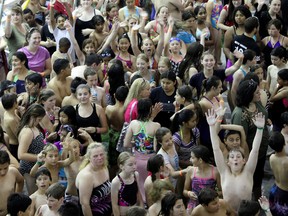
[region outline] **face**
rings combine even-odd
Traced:
[[[69,122],[69,117],[67,116],[68,115],[63,112],[60,112],[59,116],[59,120],[62,125],[70,123]]]
[[[279,29],[278,29],[273,25],[271,25],[268,29],[268,34],[273,37],[274,36],[278,36],[280,32]]]
[[[88,85],[91,87],[96,87],[98,82],[98,78],[96,73],[95,75],[91,75],[87,76],[87,80],[86,80]]]
[[[284,80],[278,76],[277,79],[277,83],[278,81],[279,86],[286,86],[287,85],[287,81]]]
[[[84,48],[84,52],[88,55],[93,54],[91,53],[95,53],[95,48],[93,44],[91,43],[89,43],[85,45]]]
[[[279,13],[279,12],[281,8],[281,1],[279,0],[274,0],[271,2],[270,9],[271,11],[275,13]]]
[[[137,167],[136,164],[135,156],[134,158],[133,156],[131,157],[127,160],[125,161],[123,165],[120,166],[121,170],[127,173],[131,174],[135,172]]]
[[[160,74],[161,74],[169,70],[169,66],[168,68],[167,63],[166,65],[164,61],[160,61],[158,64],[158,70]]]
[[[101,33],[103,32],[104,27],[104,23],[97,23],[95,27],[96,32]]]
[[[126,38],[122,38],[119,40],[119,44],[118,45],[120,50],[123,51],[127,51],[130,45],[129,40]]]
[[[175,100],[177,104],[182,105],[184,104],[185,100],[185,98],[179,95],[178,91],[176,91]]]
[[[3,163],[5,164],[0,164],[0,177],[4,177],[7,173],[9,168],[9,163]]]
[[[239,148],[241,143],[241,139],[239,134],[237,133],[235,134],[233,134],[229,135],[225,140],[224,138],[224,143],[227,145],[228,149],[229,150],[235,148]]]
[[[66,19],[64,17],[60,16],[57,18],[57,23],[56,24],[58,28],[62,30],[65,29],[64,24],[64,23]]]
[[[89,100],[91,95],[88,89],[86,88],[80,88],[82,89],[78,89],[77,94],[77,99],[78,99],[80,103],[85,103],[89,102]]]
[[[242,155],[241,152],[237,151],[231,151],[233,152],[229,152],[228,161],[228,165],[231,169],[232,170],[237,171],[241,171],[243,167],[245,164],[245,160]]]
[[[81,0],[81,6],[84,7],[90,7],[92,4],[92,0]]]
[[[259,102],[261,98],[260,95],[261,97],[259,85],[254,93],[253,97],[252,102]]]
[[[158,15],[159,19],[165,21],[167,21],[169,14],[168,8],[166,7],[162,7],[159,12]]]
[[[189,19],[185,21],[184,25],[186,26],[184,27],[191,28],[195,27],[196,21],[195,23],[196,19],[193,17],[189,18]]]
[[[264,81],[263,80],[264,72],[262,68],[259,68],[254,71],[254,72],[258,77],[260,82]]]
[[[22,22],[22,17],[21,13],[20,13],[13,11],[11,13],[11,19],[14,24],[17,24]]]
[[[62,199],[59,200],[53,197],[47,197],[47,204],[50,210],[53,211],[57,211],[60,206],[62,203]]]
[[[204,68],[205,69],[210,70],[208,69],[212,70],[214,67],[215,63],[215,59],[213,55],[209,54],[205,55],[201,61],[202,64]]]
[[[22,213],[21,216],[30,216],[31,212],[31,207],[32,209],[31,205],[29,206],[28,207],[25,212],[23,212],[19,211]]]
[[[175,87],[176,81],[173,81],[166,78],[162,78],[164,79],[161,79],[161,85],[165,93],[170,93],[174,91],[175,89]]]
[[[130,30],[134,25],[138,24],[137,23],[137,20],[132,18],[131,17],[128,21],[128,26]]]
[[[138,58],[137,59],[136,64],[138,71],[143,72],[148,70],[149,63],[142,59]]]
[[[134,6],[135,1],[133,0],[126,0],[126,6],[129,8],[133,8]]]
[[[59,159],[59,155],[58,151],[50,151],[46,153],[45,162],[50,165],[55,166],[57,163]]]
[[[219,95],[221,92],[223,88],[222,87],[222,83],[220,80],[219,83],[217,87],[218,88],[213,87],[215,91],[215,95]]]
[[[282,61],[279,57],[271,55],[271,61],[273,65],[278,66],[282,63]]]
[[[29,46],[36,47],[40,46],[41,38],[41,37],[40,33],[36,31],[37,32],[33,32],[31,36],[28,40]]]
[[[38,126],[38,124],[42,121],[43,117],[35,117],[37,118],[32,117],[32,127],[34,127]]]
[[[174,146],[173,141],[172,134],[170,132],[166,134],[162,137],[162,144],[161,142],[162,148],[167,149],[169,149]]]
[[[241,0],[232,0],[232,4],[234,5],[234,9],[235,8],[241,5],[242,1],[241,3]]]
[[[97,167],[101,166],[100,167],[104,165],[105,161],[105,153],[103,148],[102,147],[98,147],[93,149],[92,148],[90,155],[90,162],[93,167]]]
[[[46,191],[50,185],[51,183],[49,176],[45,175],[40,175],[36,180],[36,184],[39,190],[40,189],[44,191]]]
[[[32,82],[28,80],[25,80],[25,87],[26,91],[28,94],[32,94],[38,91],[39,89],[38,84],[36,85]]]
[[[183,203],[183,200],[182,199],[178,199],[173,207],[172,211],[172,215],[175,216],[182,216],[186,215],[185,212],[185,207]]]
[[[19,69],[23,67],[25,63],[25,61],[21,62],[21,60],[15,56],[12,56],[12,62],[11,62],[13,67],[15,68],[19,68]]]
[[[205,207],[206,210],[211,213],[215,213],[219,211],[220,207],[219,198],[217,197],[216,199],[212,201],[206,206]]]
[[[36,23],[33,15],[29,13],[27,14],[25,14],[23,15],[24,19],[30,27],[35,27],[36,25]]]
[[[204,8],[200,8],[200,9],[196,17],[198,20],[206,20],[207,14],[205,9]]]
[[[149,98],[151,90],[150,84],[149,86],[148,83],[140,93],[140,97],[143,99],[145,99]]]
[[[143,43],[142,47],[141,47],[145,55],[146,54],[148,56],[152,56],[152,54],[153,54],[155,50],[155,45],[154,47],[153,41],[152,41],[149,39],[145,39],[143,42]]]
[[[81,156],[80,155],[80,146],[78,142],[77,141],[73,141],[70,143],[70,147],[71,146],[73,151],[75,155],[75,157]]]
[[[110,12],[108,12],[109,19],[110,18],[118,17],[119,13],[118,14],[118,9],[119,8],[115,7],[111,9]]]
[[[174,40],[170,42],[169,45],[169,49],[170,49],[172,53],[179,53],[181,48],[181,43],[176,40]]]
[[[201,159],[196,157],[193,151],[191,153],[190,162],[194,165],[192,166],[196,166],[194,167],[198,166]]]
[[[197,123],[197,116],[195,113],[194,115],[189,121],[184,123],[184,125],[188,128],[192,129],[196,127]]]
[[[53,109],[55,107],[56,101],[56,95],[54,95],[50,97],[45,101],[42,101],[43,104],[45,109]]]
[[[240,25],[244,24],[244,23],[246,19],[246,18],[242,12],[238,10],[235,15],[235,20],[238,25]]]

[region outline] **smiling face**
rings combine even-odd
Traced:
[[[50,97],[45,101],[42,101],[42,105],[43,104],[45,110],[50,110],[54,108],[56,103],[56,95],[54,95]]]
[[[280,12],[281,6],[281,1],[279,0],[272,0],[271,4],[270,5],[270,10],[268,11],[270,11],[277,14]]]
[[[242,1],[243,0],[232,0],[232,3],[234,7],[235,8],[241,5]]]
[[[25,61],[21,62],[22,61],[18,58],[16,57],[18,56],[12,56],[12,62],[11,62],[13,67],[19,69],[23,68],[24,66],[25,68],[24,64],[25,66]]]
[[[83,50],[86,54],[87,55],[91,55],[89,54],[95,53],[95,47],[93,43],[89,43],[85,45]]]
[[[58,16],[57,19],[56,24],[59,29],[64,30],[65,28],[64,24],[66,19],[64,17],[60,16]]]
[[[78,89],[76,93],[77,93],[77,99],[78,99],[80,103],[84,104],[89,102],[90,100],[91,94],[89,89],[87,88],[81,88],[79,89]]]
[[[140,58],[137,58],[136,62],[136,66],[139,72],[144,72],[148,70],[149,64],[149,63],[144,60]]]
[[[173,147],[173,140],[172,135],[170,132],[166,134],[162,137],[162,143],[161,141],[162,148],[166,150],[169,149]]]
[[[128,50],[130,46],[130,43],[128,39],[126,38],[121,38],[119,41],[118,47],[119,45],[119,50],[124,52]]]
[[[228,150],[230,150],[234,148],[239,148],[241,143],[241,138],[239,134],[237,133],[233,134],[231,134],[227,136],[228,137],[224,139],[224,142],[227,146]]]
[[[11,19],[13,24],[17,24],[22,23],[23,18],[21,13],[14,11],[12,11],[11,14]]]
[[[91,7],[92,3],[92,0],[81,0],[81,6],[83,7],[87,7],[85,8],[90,7]]]
[[[159,61],[158,66],[158,70],[160,74],[161,74],[169,70],[169,68],[167,64],[163,61]]]
[[[38,47],[40,46],[41,38],[41,34],[37,31],[36,31],[32,33],[30,38],[28,38],[28,46],[31,47]]]
[[[24,14],[23,17],[24,19],[30,27],[36,27],[36,22],[34,18],[34,17],[35,16],[30,13],[26,13],[28,14]]]
[[[203,64],[204,69],[210,70],[214,68],[215,63],[215,59],[213,55],[211,54],[207,54],[205,55],[204,55],[202,60],[201,61],[202,66]]]

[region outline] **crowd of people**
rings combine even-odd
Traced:
[[[153,216],[264,215],[288,216],[288,60],[288,20],[284,13],[288,8],[288,0],[253,1],[243,0],[87,0],[74,1],[70,0],[25,0],[4,10],[3,34],[0,38],[0,81],[0,122],[0,215],[49,216],[79,215],[90,216],[135,216],[148,215]],[[275,181],[267,198],[262,194],[265,161],[268,157]],[[223,98],[223,94],[227,95],[227,104]]]

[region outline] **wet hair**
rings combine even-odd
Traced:
[[[43,101],[47,101],[50,97],[55,96],[55,92],[51,89],[45,89],[41,90],[41,91],[38,98],[38,103],[43,105]]]
[[[5,110],[9,110],[9,109],[13,108],[14,104],[17,103],[17,95],[14,93],[7,93],[9,94],[4,94],[1,99],[3,107]]]
[[[72,81],[70,86],[71,92],[71,93],[75,94],[76,92],[77,87],[82,84],[87,84],[87,81],[84,79],[79,77],[75,77]]]
[[[238,134],[240,137],[241,140],[241,133],[239,131],[233,130],[225,130],[224,135],[224,140],[227,140],[230,135]]]
[[[134,215],[141,216],[145,216],[147,215],[147,211],[143,208],[139,206],[134,206],[130,207],[127,211],[125,216],[136,216]]]
[[[84,71],[84,77],[87,81],[88,76],[92,76],[97,75],[97,74],[94,68],[90,67],[86,67],[86,69]]]
[[[189,109],[184,109],[177,113],[176,113],[173,119],[172,123],[171,130],[173,134],[178,131],[179,131],[180,126],[183,126],[184,123],[186,123],[192,119],[196,115],[197,117],[197,114],[193,111]],[[192,132],[191,131],[191,134],[193,138],[194,141],[196,138]]]
[[[227,159],[229,159],[230,153],[235,152],[239,152],[244,160],[245,158],[245,156],[243,150],[240,148],[233,148],[229,150],[227,157]]]
[[[99,65],[102,61],[102,59],[100,55],[96,54],[92,54],[87,56],[86,56],[85,60],[85,64],[88,66],[92,66],[95,62],[96,65]]]
[[[155,136],[157,141],[157,143],[162,143],[162,140],[165,135],[169,133],[172,134],[170,130],[168,128],[164,127],[159,127],[161,128],[157,129]]]
[[[30,14],[34,16],[34,14],[31,9],[27,8],[23,10],[23,15],[28,14]]]
[[[86,89],[89,93],[90,95],[91,93],[90,87],[86,84],[81,84],[77,87],[76,92],[76,93],[81,89]]]
[[[46,156],[48,152],[55,152],[55,151],[59,152],[59,151],[56,145],[55,145],[51,143],[47,143],[44,147],[43,150],[43,154]]]
[[[107,73],[108,75],[108,81],[110,85],[109,93],[112,97],[111,98],[113,104],[115,104],[115,100],[113,96],[116,91],[118,87],[123,86],[125,86],[125,82],[124,75],[125,74],[122,62],[119,60],[115,60],[113,64],[109,69]]]
[[[8,153],[6,152],[8,151],[0,150],[0,165],[6,164],[6,163],[10,164],[10,158]]]
[[[142,121],[147,121],[150,117],[151,113],[152,103],[151,99],[147,98],[148,99],[140,99],[138,102],[137,107],[138,117],[137,115],[137,120]]]
[[[49,168],[44,167],[40,167],[37,171],[35,175],[35,179],[36,179],[40,176],[44,175],[49,177],[50,181],[52,181],[51,172],[47,169]]]
[[[268,29],[273,25],[274,25],[276,29],[280,31],[282,28],[282,24],[280,20],[278,19],[273,19],[269,21],[267,25],[267,29]]]
[[[279,46],[279,47],[273,49],[270,54],[271,56],[275,56],[280,58],[281,60],[283,57],[286,62],[287,58],[287,51],[283,46]]]
[[[206,187],[208,188],[203,188],[200,192],[198,196],[198,198],[199,204],[208,206],[210,202],[214,201],[217,197],[219,197],[218,193],[214,190],[210,188]]]
[[[194,148],[190,151],[194,153],[194,154],[197,159],[202,159],[205,163],[209,163],[211,164],[212,162],[210,157],[210,153],[209,149],[206,146],[200,145],[194,147],[192,147]]]
[[[235,19],[236,15],[237,12],[240,11],[242,15],[243,14],[244,15],[246,19],[250,17],[252,17],[252,15],[248,7],[244,5],[241,5],[239,6],[234,9],[233,16],[233,22],[236,28],[238,28],[238,25]]]
[[[240,205],[238,209],[238,216],[254,216],[259,212],[261,208],[260,204],[256,201],[250,200],[241,200]]]
[[[18,213],[21,212],[25,212],[31,204],[32,203],[32,199],[28,196],[24,194],[20,193],[13,193],[9,195],[7,202],[7,211],[10,216],[18,216]]]
[[[66,105],[68,106],[64,106],[60,108],[59,113],[59,117],[61,112],[62,114],[62,112],[67,115],[68,119],[69,119],[69,123],[73,125],[76,125],[76,111],[72,105]]]
[[[288,81],[288,69],[281,69],[278,73],[278,78],[279,76],[282,80],[287,81]]]
[[[256,56],[256,52],[252,50],[248,49],[246,50],[244,50],[243,53],[244,56],[242,64],[246,64],[248,60],[252,61],[255,57]]]
[[[162,196],[162,193],[164,190],[174,192],[174,187],[170,181],[168,180],[167,180],[158,179],[153,182],[153,186],[152,189],[149,194],[150,195],[153,202],[156,202],[160,200]]]
[[[60,200],[60,199],[65,197],[65,187],[60,183],[55,183],[50,186],[49,187],[45,193],[45,196],[46,194],[47,198],[52,197],[58,200]]]
[[[254,73],[249,73],[244,77],[243,81],[248,80],[252,80],[256,82],[258,86],[260,83],[260,81],[258,75]]]
[[[42,105],[36,104],[31,104],[23,115],[20,121],[19,126],[18,132],[17,135],[19,135],[20,131],[26,126],[29,124],[31,118],[33,118],[44,117],[46,114],[46,112]]]
[[[180,87],[177,90],[178,94],[182,97],[184,97],[186,101],[192,102],[193,100],[193,96],[191,87],[187,85],[184,85]]]
[[[86,45],[88,44],[92,44],[94,47],[95,49],[95,46],[93,40],[89,38],[88,38],[84,40],[82,44],[82,51],[86,56],[87,54],[84,50]],[[86,62],[86,57],[85,59],[85,64]]]
[[[255,28],[258,28],[259,24],[259,22],[257,18],[255,17],[250,17],[246,19],[244,23],[244,28],[246,33],[252,33]]]
[[[115,93],[115,97],[117,101],[118,100],[120,102],[124,102],[128,94],[129,90],[130,89],[126,86],[122,86],[118,87]]]
[[[93,26],[101,25],[105,23],[105,19],[100,15],[96,15],[92,18],[92,22]]]
[[[59,210],[58,211],[59,215],[62,216],[79,216],[80,214],[80,210],[78,205],[72,202],[64,202],[61,206]]]
[[[172,71],[174,70],[169,70],[169,71],[162,73],[160,77],[161,80],[165,78],[171,81],[175,82],[175,87],[177,87],[177,83],[176,74]]]
[[[288,111],[284,112],[281,114],[281,122],[283,126],[281,127],[284,127],[284,124],[288,126]]]
[[[161,215],[164,216],[170,216],[171,210],[173,210],[173,208],[177,201],[178,200],[182,199],[180,195],[176,194],[171,192],[172,193],[167,193],[163,198],[161,201]]]
[[[281,152],[283,149],[285,145],[285,139],[281,132],[275,131],[274,131],[271,136],[270,135],[269,141],[268,143],[271,148],[276,152]]]
[[[161,166],[164,166],[164,159],[162,155],[160,154],[156,154],[158,155],[155,155],[149,158],[147,164],[147,171],[150,172],[151,172],[151,179],[153,183],[156,179],[155,173],[159,172]],[[158,128],[157,132],[159,130]]]
[[[200,9],[204,9],[207,14],[207,11],[205,7],[204,6],[200,6],[200,5],[194,8],[195,17],[196,16],[197,16],[200,10]]]
[[[253,100],[254,94],[258,86],[258,84],[253,80],[247,80],[240,82],[240,83],[237,90],[236,95],[236,106],[241,107],[248,107],[250,103]]]
[[[35,85],[37,85],[38,83],[39,87],[40,88],[41,88],[43,83],[43,79],[41,75],[38,73],[32,73],[30,74],[25,77],[25,82],[26,80],[31,82]]]
[[[18,58],[21,62],[25,61],[25,65],[24,63],[25,68],[29,70],[28,59],[25,53],[20,51],[16,52],[11,56],[14,56]]]
[[[189,73],[189,69],[193,66],[198,70],[196,71],[200,71],[201,67],[200,61],[204,50],[204,46],[197,42],[196,42],[191,44],[187,47],[187,51],[186,54],[184,58],[181,62],[179,66],[179,73],[178,75],[180,79],[184,80],[187,76],[184,75],[187,73]]]
[[[1,82],[0,92],[0,96],[1,98],[4,94],[6,90],[10,90],[10,89],[15,87],[16,85],[17,84],[9,80],[5,80]]]
[[[64,37],[62,37],[59,41],[59,47],[66,48],[70,48],[71,44],[70,40],[68,38]]]
[[[203,80],[202,87],[202,94],[203,96],[204,92],[208,92],[213,88],[211,87],[217,88],[221,82],[221,79],[218,77],[214,75],[211,77]]]
[[[122,152],[121,152],[117,159],[117,164],[120,169],[120,165],[124,165],[126,161],[130,159],[130,158],[134,156],[129,152],[126,151]]]

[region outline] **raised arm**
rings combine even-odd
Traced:
[[[168,57],[170,56],[169,47],[169,42],[172,35],[173,28],[174,24],[174,18],[170,17],[169,18],[168,23],[169,25],[167,33],[165,34],[164,43],[164,56]]]
[[[259,150],[262,139],[264,127],[265,125],[265,116],[261,113],[257,113],[259,114],[256,114],[254,119],[252,119],[254,124],[257,128],[257,129],[253,142],[251,151],[247,162],[245,166],[244,170],[247,170],[247,172],[254,173],[257,163]]]
[[[6,22],[4,32],[5,32],[5,36],[8,40],[10,38],[12,33],[11,18],[11,14],[8,14],[6,18]]]
[[[235,73],[241,66],[243,61],[244,56],[243,53],[236,51],[234,51],[234,56],[238,59],[231,67],[227,68],[226,67],[225,74],[227,76],[228,76]]]
[[[160,28],[160,33],[158,37],[159,38],[157,47],[155,52],[154,57],[157,63],[158,61],[159,63],[159,60],[162,54],[162,52],[164,48],[164,26],[162,22],[159,22]]]
[[[50,2],[50,7],[49,14],[50,18],[51,26],[53,30],[56,28],[56,20],[54,15],[55,13],[54,4],[51,4]]]

